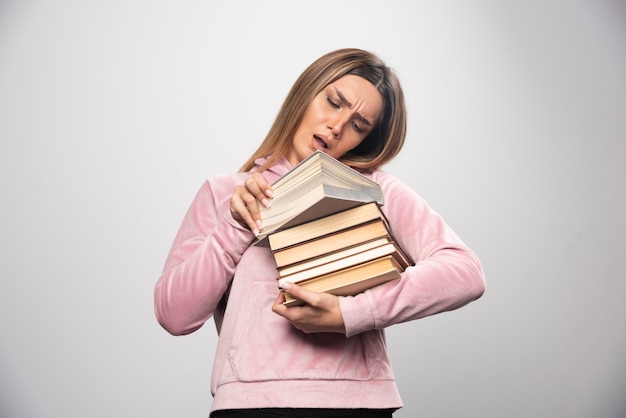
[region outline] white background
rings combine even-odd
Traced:
[[[349,46],[370,49],[396,69],[404,85],[410,117],[408,141],[402,154],[385,168],[420,192],[481,257],[489,284],[483,298],[461,310],[389,328],[388,341],[405,407],[397,417],[532,417],[621,418],[626,415],[626,97],[626,9],[624,1],[332,1],[298,2],[292,1],[0,0],[0,331],[0,414],[3,418],[76,417],[206,417],[210,406],[209,379],[216,337],[212,322],[191,336],[172,337],[159,327],[153,315],[152,291],[183,215],[204,178],[236,170],[263,138],[292,82],[311,61],[333,49]]]

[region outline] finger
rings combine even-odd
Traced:
[[[267,207],[271,206],[271,196],[273,196],[273,192],[268,189],[269,185],[263,176],[259,173],[255,173],[246,180],[244,184],[247,190],[262,206]]]
[[[331,294],[314,292],[297,285],[283,282],[284,290],[305,302],[302,306],[287,307],[283,303],[285,299],[281,295],[277,298],[273,307],[274,312],[282,316],[291,322],[294,327],[306,333],[321,332],[330,332],[345,333],[345,327],[339,305],[339,301],[337,297]]]
[[[258,186],[263,192],[263,193],[267,198],[272,199],[274,196],[274,191],[272,187],[262,173],[256,172],[251,176],[256,180]]]
[[[296,328],[304,332],[309,325],[307,319],[311,314],[306,312],[314,308],[305,305],[299,306],[293,306],[289,307],[284,304],[285,300],[284,292],[280,292],[279,296],[276,299],[272,307],[273,312],[285,318]]]
[[[259,206],[259,203],[255,195],[249,192],[247,186],[245,188],[246,192],[240,194],[239,197],[242,201],[245,208],[245,213],[246,214],[242,213],[248,224],[253,231],[257,230],[257,233],[254,234],[258,236],[258,230],[263,229],[262,219]]]
[[[248,194],[242,193],[240,196],[244,202],[254,224],[250,229],[254,231],[263,229],[263,224],[260,205],[267,208],[271,205],[271,199],[273,196],[273,190],[265,178],[261,173],[256,172],[244,182],[244,186]]]
[[[285,299],[285,297],[284,292],[280,291],[273,305],[272,306],[272,311],[279,315],[285,317],[286,313],[289,308],[284,305]]]
[[[323,294],[318,292],[312,291],[304,288],[294,283],[289,282],[284,280],[280,280],[279,284],[281,288],[289,293],[294,297],[313,307],[321,307],[323,299]]]
[[[256,201],[253,196],[249,194],[244,186],[237,186],[230,200],[230,210],[231,214],[236,221],[243,226],[248,228],[257,236],[262,226],[262,224],[253,218],[253,214],[251,212],[251,207],[258,212],[258,206]]]

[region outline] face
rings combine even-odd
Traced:
[[[355,75],[346,75],[327,86],[318,94],[309,105],[295,134],[292,146],[286,156],[291,165],[295,165],[316,150],[321,150],[335,158],[340,157],[361,143],[378,122],[383,110],[383,98],[377,89],[369,82],[363,78]]]

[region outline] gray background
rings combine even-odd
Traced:
[[[210,405],[209,378],[216,335],[212,322],[193,335],[175,338],[160,329],[153,316],[152,292],[180,220],[204,178],[237,169],[262,139],[295,77],[319,55],[339,47],[354,46],[374,50],[396,69],[405,87],[410,115],[408,143],[401,156],[385,167],[420,192],[480,256],[488,279],[487,293],[477,302],[461,310],[390,328],[387,336],[405,408],[397,417],[581,417],[621,418],[626,416],[626,242],[626,6],[620,1],[315,1],[48,1],[0,1],[0,195],[2,199],[0,285],[0,415],[4,417],[206,417]]]

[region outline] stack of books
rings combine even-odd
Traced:
[[[262,211],[263,221],[267,228],[262,231],[259,242],[268,244],[276,262],[280,280],[286,280],[311,290],[339,295],[354,295],[374,286],[399,278],[402,272],[413,263],[394,240],[387,220],[380,209],[382,202],[382,192],[378,184],[322,152],[316,152],[295,167],[273,185],[275,197],[271,207]],[[285,291],[285,306],[297,305],[303,303]]]
[[[268,237],[271,250],[277,265],[280,280],[286,280],[311,290],[339,295],[354,295],[379,284],[399,278],[404,269],[412,264],[409,258],[394,241],[386,219],[380,210],[377,203],[372,202],[274,233]],[[302,303],[285,291],[286,305],[294,305]]]

